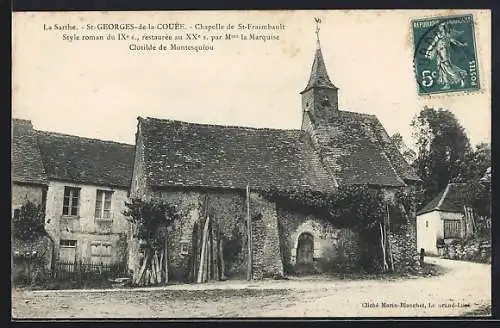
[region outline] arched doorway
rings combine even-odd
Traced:
[[[296,253],[297,251],[296,257],[296,261],[297,265],[313,265],[314,243],[314,239],[312,234],[305,232],[299,236],[297,246]]]

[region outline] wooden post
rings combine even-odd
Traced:
[[[247,272],[247,280],[252,280],[252,270],[253,266],[252,255],[252,227],[250,215],[250,188],[248,183],[246,189],[246,190],[247,220],[247,230],[248,230],[247,234],[248,238],[247,237],[248,251],[248,259],[247,263],[248,265]]]
[[[202,243],[201,256],[199,269],[198,274],[197,282],[200,283],[205,282],[204,280],[205,272],[206,272],[207,242],[208,226],[210,218],[207,216],[205,221],[205,225],[203,230]]]
[[[223,240],[221,237],[219,240],[219,247],[220,265],[220,274],[221,280],[225,280],[226,279],[225,274],[225,266],[223,252],[224,247],[223,244]]]
[[[168,262],[168,229],[165,229],[165,236],[164,255],[164,259],[165,279],[164,283],[165,285],[167,284],[169,279]]]
[[[471,207],[469,210],[469,212],[471,217],[472,225],[472,234],[477,234],[477,230],[474,217],[474,211]]]
[[[135,277],[134,280],[134,284],[139,285],[145,273],[147,263],[149,259],[149,252],[146,250],[145,249],[144,256],[144,257],[142,265],[139,271]]]
[[[213,264],[214,262],[213,268],[214,276],[214,280],[219,280],[219,268],[218,243],[219,239],[218,232],[218,225],[217,223],[212,225],[213,229],[212,231],[213,239],[212,251],[213,255]]]
[[[196,266],[198,253],[197,236],[198,225],[196,221],[193,226],[192,238],[192,248],[190,277],[189,278],[191,282],[195,282],[196,280],[196,271],[197,273]]]
[[[383,270],[384,272],[387,271],[388,267],[386,259],[385,244],[384,237],[384,233],[382,223],[379,223],[380,234],[380,238],[382,254],[382,260]]]
[[[392,249],[392,244],[390,238],[390,219],[389,208],[388,204],[386,204],[387,218],[387,222],[386,237],[388,248],[388,253],[390,261],[391,267],[391,271],[394,272],[394,263]]]
[[[464,237],[467,237],[468,231],[468,226],[469,222],[468,215],[468,211],[466,205],[464,205]]]
[[[212,222],[210,222],[209,225],[208,229],[207,242],[207,280],[208,281],[212,280],[213,270],[213,257],[212,250],[213,252],[212,245],[213,238],[212,229]]]

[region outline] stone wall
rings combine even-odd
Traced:
[[[189,282],[192,278],[190,274],[193,260],[193,230],[196,224],[202,229],[206,211],[213,223],[219,226],[224,247],[225,276],[230,279],[245,279],[247,274],[248,255],[246,209],[246,200],[244,191],[215,189],[207,190],[198,189],[184,190],[170,188],[155,193],[153,197],[160,197],[169,203],[177,206],[179,218],[168,230],[169,274],[171,280]],[[283,275],[283,269],[280,251],[277,218],[275,205],[263,199],[255,194],[251,194],[251,201],[252,232],[253,240],[253,279],[260,279],[270,276]],[[140,258],[132,252],[138,252],[138,247],[129,247],[129,269],[138,270]]]
[[[44,191],[47,187],[41,185],[25,184],[15,183],[15,181],[12,185],[12,210],[19,208],[28,200],[36,204],[43,205],[44,199],[43,200]]]
[[[323,219],[312,216],[290,211],[278,205],[278,222],[281,239],[280,244],[285,272],[289,274],[295,272],[298,238],[303,233],[310,233],[314,239],[314,269],[319,272],[340,272],[353,270],[360,265],[360,239],[357,233],[348,228],[335,227],[330,223]]]
[[[207,211],[211,218],[215,220],[220,227],[224,246],[225,271],[228,278],[238,278],[242,279],[246,278],[248,254],[247,246],[246,198],[242,191],[220,190],[216,192],[211,192],[208,196],[208,206]]]
[[[51,181],[47,192],[46,213],[46,230],[54,241],[55,247],[55,258],[59,259],[60,239],[77,240],[76,251],[76,260],[91,261],[91,243],[97,242],[111,243],[112,251],[112,255],[111,262],[118,262],[122,257],[117,250],[117,242],[122,234],[127,234],[129,231],[129,224],[123,213],[128,192],[127,190],[103,186],[89,185]],[[103,190],[112,191],[111,205],[112,221],[104,221],[96,220],[95,213],[97,190]],[[63,209],[64,189],[66,186],[80,188],[79,208],[79,212],[77,216],[66,216],[62,214]]]
[[[250,202],[252,222],[253,265],[253,279],[261,279],[265,277],[283,276],[284,272],[283,267],[281,252],[279,245],[280,240],[278,228],[276,204],[268,201],[256,194],[252,193],[250,198]]]
[[[140,123],[137,126],[136,138],[136,142],[133,173],[131,182],[130,197],[133,198],[140,198],[144,200],[149,198],[151,195],[151,189],[148,185],[147,180],[147,176],[145,170],[144,145]]]
[[[416,231],[416,219],[414,218],[410,220],[409,224],[404,227],[397,233],[391,233],[389,237],[391,241],[392,245],[392,249],[394,264],[396,270],[404,270],[419,267],[419,257],[417,248]]]
[[[189,281],[193,249],[193,231],[195,224],[203,228],[205,210],[212,221],[219,226],[224,245],[225,273],[228,278],[246,278],[247,255],[246,240],[247,235],[245,213],[245,197],[237,191],[223,190],[192,190],[166,189],[155,193],[153,197],[160,197],[169,203],[177,206],[179,217],[168,230],[169,270],[170,279],[177,281]],[[139,261],[138,254],[138,246],[131,246],[129,250],[129,268],[137,271]],[[206,208],[205,200],[208,195]]]

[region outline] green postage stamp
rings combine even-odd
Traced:
[[[480,82],[475,40],[474,22],[473,15],[458,15],[460,16],[437,17],[415,20],[411,21],[413,37],[415,71],[419,94],[423,95],[459,91],[467,91],[480,89]]]

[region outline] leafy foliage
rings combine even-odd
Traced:
[[[279,190],[272,188],[262,191],[263,195],[269,199],[277,202],[288,208],[305,213],[310,213],[324,217],[336,226],[349,226],[353,228],[364,229],[369,229],[377,225],[382,219],[385,212],[385,204],[381,190],[371,188],[366,185],[351,185],[340,187],[332,193],[323,193],[318,191],[306,190]]]
[[[415,217],[418,193],[413,190],[400,189],[396,192],[395,197],[395,202],[389,205],[390,219],[390,227],[391,231],[396,233],[400,232],[403,228],[408,226],[411,222],[411,219]]]
[[[481,143],[477,145],[466,155],[465,162],[466,169],[461,180],[466,181],[477,181],[481,179],[484,175],[486,171],[491,165],[491,145],[488,143]]]
[[[454,182],[463,179],[466,171],[466,159],[471,150],[469,140],[464,129],[460,124],[453,113],[447,110],[426,107],[412,120],[413,134],[418,148],[416,161],[414,165],[420,178],[423,180],[424,198],[425,202],[429,201],[437,195],[440,191],[444,189],[449,182]]]
[[[145,240],[148,246],[153,249],[161,249],[164,242],[166,234],[165,228],[171,224],[178,216],[176,207],[160,199],[153,199],[149,201],[144,201],[139,198],[133,198],[128,202],[124,202],[127,208],[123,213],[129,222],[133,223],[136,228],[134,233],[134,237]]]
[[[14,237],[24,241],[34,240],[41,236],[45,233],[44,224],[45,212],[44,208],[40,205],[27,200],[22,206],[19,210],[16,210],[13,218],[13,233]]]

